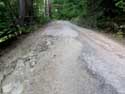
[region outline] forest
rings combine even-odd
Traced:
[[[12,38],[12,37],[16,37],[19,35],[24,34],[30,32],[34,30],[35,26],[41,26],[45,24],[47,22],[55,20],[68,20],[74,23],[84,27],[91,28],[100,29],[108,33],[118,33],[120,32],[124,37],[125,29],[125,1],[123,0],[0,0],[0,43]]]

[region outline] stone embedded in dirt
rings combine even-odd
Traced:
[[[23,91],[23,86],[18,82],[14,82],[16,83],[11,83],[7,84],[2,87],[2,91],[3,93],[1,94],[21,94]]]
[[[2,87],[2,92],[5,93],[10,93],[12,89],[12,83],[8,84]]]

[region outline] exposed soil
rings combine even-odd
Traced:
[[[70,23],[66,21],[57,21],[49,24],[45,27],[36,32],[30,34],[26,36],[22,37],[16,41],[5,50],[1,53],[0,60],[0,94],[125,94],[125,50],[124,46],[119,44],[108,38],[91,30],[79,27]]]

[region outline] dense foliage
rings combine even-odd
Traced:
[[[10,34],[16,31],[16,27],[15,29],[16,25],[14,28],[14,23],[15,25],[14,20],[16,19],[17,15],[17,6],[14,5],[17,5],[17,1],[15,0],[11,1],[13,0],[0,0],[0,38],[8,34]],[[11,27],[11,31],[10,29]]]
[[[98,28],[109,29],[106,31],[111,31],[115,32],[119,31],[119,28],[124,26],[125,24],[125,1],[123,0],[53,0],[53,7],[52,11],[53,15],[52,17],[55,19],[61,19],[70,20],[74,22],[77,22],[78,24],[93,27]]]
[[[121,31],[125,31],[125,1],[123,0],[0,0],[0,41],[4,41],[5,40],[21,33],[29,30],[26,30],[33,26],[32,25],[45,22],[47,18],[44,13],[46,9],[44,5],[45,1],[50,1],[53,3],[49,6],[47,7],[51,8],[51,11],[49,10],[52,14],[51,15],[52,19],[70,20],[71,21],[76,22],[77,24],[91,27],[100,28],[106,29],[106,31],[110,31],[116,32]]]
[[[35,24],[37,21],[37,23],[39,22],[41,23],[45,21],[45,19],[43,15],[43,0],[32,0],[34,1],[30,0],[29,1],[27,0],[0,0],[0,42],[17,35],[23,32],[28,32],[26,31],[30,30],[31,25]],[[23,16],[25,17],[20,17],[20,15]],[[22,5],[19,3],[22,2]],[[25,10],[24,7],[24,3],[25,5]],[[30,7],[28,6],[30,3]],[[22,10],[21,8],[22,6]]]

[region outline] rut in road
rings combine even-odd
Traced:
[[[44,28],[39,30],[38,32],[34,32],[24,39],[20,39],[17,43],[10,48],[6,49],[7,53],[0,57],[0,62],[2,62],[0,69],[0,94],[125,94],[125,50],[122,46],[105,37],[90,30],[82,28],[65,21],[57,21],[49,24]]]

